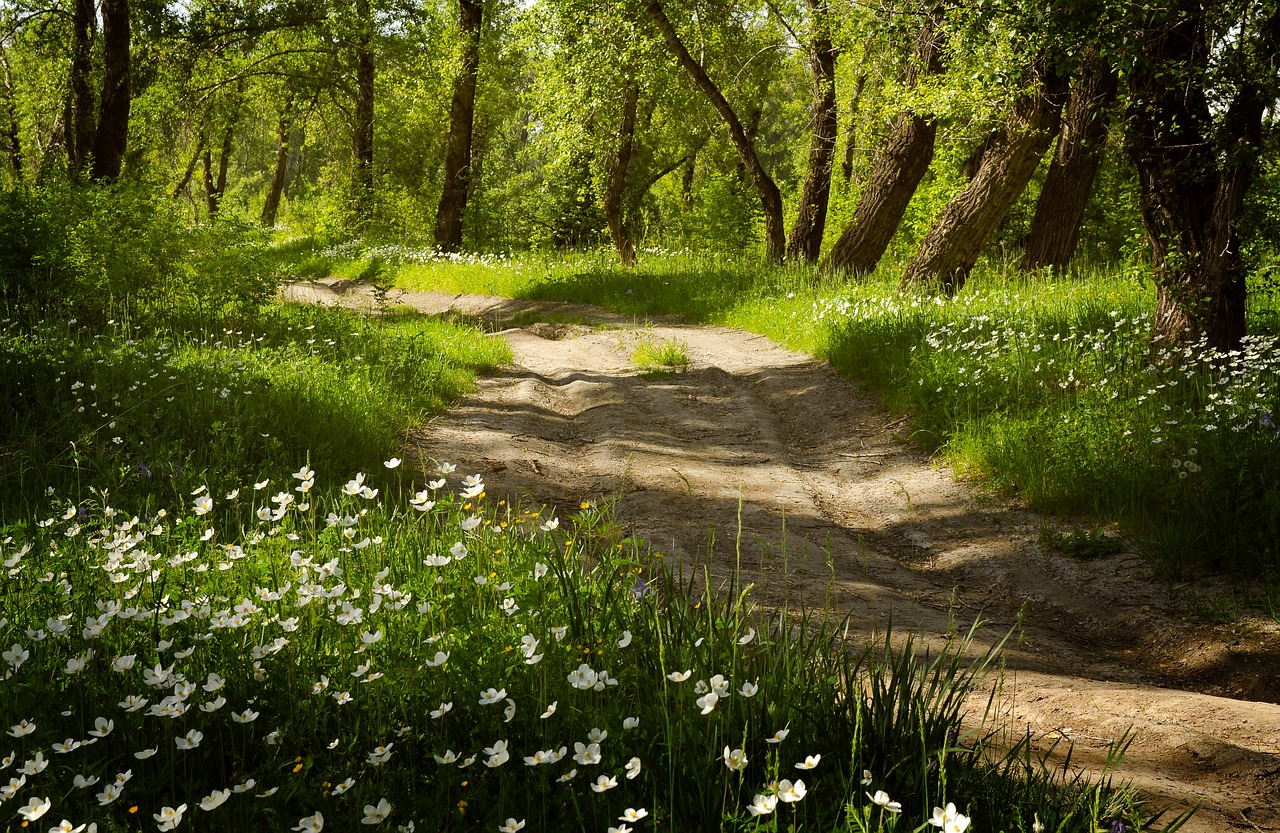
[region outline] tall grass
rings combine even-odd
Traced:
[[[381,490],[358,473],[346,482],[323,468],[263,472],[257,486],[229,490],[226,476],[187,496],[158,495],[144,506],[54,498],[35,524],[2,545],[0,724],[8,729],[2,764],[16,774],[2,800],[7,810],[122,832],[184,818],[201,830],[355,828],[359,823],[439,830],[539,829],[846,830],[918,829],[950,802],[980,830],[1026,830],[1033,814],[1054,830],[1093,831],[1116,820],[1145,825],[1147,813],[1126,790],[1080,782],[1023,755],[992,756],[981,718],[966,714],[966,697],[996,657],[990,652],[969,660],[967,639],[930,659],[890,639],[860,648],[806,610],[765,613],[750,608],[744,592],[713,593],[673,574],[638,543],[600,535],[608,520],[590,506],[563,518],[489,498],[479,477],[460,478],[445,463],[420,490],[392,462]],[[887,814],[870,800],[880,790],[898,811]]]
[[[191,489],[210,471],[245,482],[265,464],[317,457],[351,469],[372,458],[390,456],[406,430],[465,391],[475,375],[509,359],[506,345],[467,328],[413,315],[374,319],[338,310],[269,306],[254,314],[220,318],[148,313],[137,320],[124,311],[100,329],[76,321],[6,320],[0,323],[0,378],[12,400],[5,419],[0,420],[0,474],[8,485],[0,495],[0,517],[11,518],[47,487],[83,498],[90,484],[117,493],[147,493],[159,481],[179,492]]]

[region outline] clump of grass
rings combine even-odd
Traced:
[[[1108,534],[1102,527],[1096,527],[1086,530],[1080,527],[1073,527],[1069,533],[1063,533],[1049,526],[1043,526],[1040,532],[1040,540],[1041,546],[1071,557],[1084,560],[1103,557],[1124,551],[1125,545],[1122,539],[1118,536]]]
[[[686,342],[676,338],[661,340],[650,338],[644,338],[636,346],[632,354],[632,362],[638,367],[645,370],[660,369],[669,369],[686,370],[691,363]]]

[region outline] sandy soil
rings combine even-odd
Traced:
[[[1080,562],[1039,547],[1040,517],[964,483],[906,440],[907,424],[826,364],[745,332],[662,320],[636,321],[590,307],[431,293],[392,293],[391,303],[480,321],[511,344],[516,363],[409,438],[426,459],[453,461],[464,471],[483,473],[489,491],[565,507],[613,497],[621,523],[665,552],[709,566],[714,577],[726,578],[738,562],[763,603],[784,598],[828,605],[868,634],[892,624],[937,640],[980,615],[988,621],[979,640],[998,640],[1015,627],[997,678],[1000,719],[1015,732],[1029,731],[1044,748],[1063,736],[1074,742],[1073,765],[1100,767],[1109,742],[1131,729],[1135,736],[1118,775],[1142,789],[1154,807],[1202,806],[1184,831],[1280,831],[1280,630],[1272,620],[1242,611],[1227,625],[1187,615],[1187,599],[1227,591],[1201,581],[1195,589],[1161,583],[1133,552]],[[684,341],[692,364],[684,373],[644,374],[630,360],[642,339]],[[329,282],[292,285],[285,294],[296,301],[372,307],[368,286]]]

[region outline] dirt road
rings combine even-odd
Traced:
[[[1082,562],[1043,550],[1038,543],[1042,518],[965,484],[906,440],[907,425],[823,362],[781,348],[763,337],[723,328],[626,319],[595,308],[432,293],[392,293],[391,303],[482,320],[511,345],[516,363],[409,439],[423,455],[483,474],[490,494],[513,494],[558,507],[616,497],[619,520],[662,551],[710,566],[713,576],[724,577],[738,564],[764,603],[784,597],[830,606],[865,631],[913,628],[926,638],[939,638],[981,616],[988,621],[981,638],[996,641],[1022,621],[1006,650],[999,699],[1001,716],[1015,732],[1027,728],[1046,746],[1061,735],[1075,742],[1074,763],[1098,766],[1109,742],[1131,728],[1137,733],[1119,775],[1141,787],[1156,807],[1203,806],[1184,831],[1280,831],[1280,628],[1264,617],[1242,614],[1226,625],[1207,624],[1184,613],[1189,592],[1213,593],[1213,587],[1171,587],[1154,579],[1144,561],[1130,552]],[[682,373],[644,374],[631,363],[633,349],[642,339],[683,341],[692,364]],[[297,300],[368,308],[374,300],[367,286],[294,284],[285,295]],[[507,328],[506,321],[543,321]]]

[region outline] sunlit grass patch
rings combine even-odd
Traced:
[[[660,369],[686,369],[691,363],[688,353],[687,343],[680,339],[675,338],[660,340],[649,337],[640,340],[632,352],[632,362],[638,367],[645,370]]]
[[[370,457],[390,455],[406,430],[466,391],[475,375],[510,359],[506,344],[485,337],[477,330],[416,316],[374,319],[338,310],[270,306],[253,319],[221,322],[192,331],[163,317],[136,324],[123,317],[97,332],[69,323],[7,321],[0,336],[0,374],[12,399],[8,419],[0,423],[0,473],[9,485],[0,501],[7,517],[47,486],[84,498],[89,483],[114,491],[147,491],[155,481],[180,491],[208,470],[246,480],[265,463],[321,456],[352,468]]]

